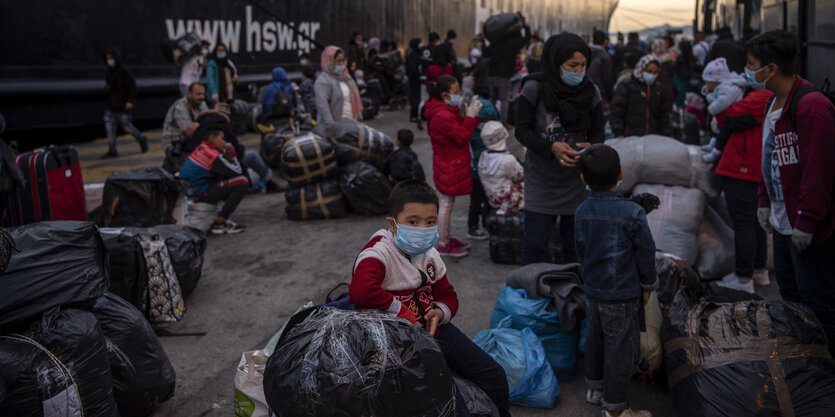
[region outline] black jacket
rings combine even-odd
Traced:
[[[614,88],[614,75],[612,71],[612,58],[606,50],[593,47],[591,50],[591,61],[588,67],[587,74],[599,89],[602,95],[607,102],[611,101],[613,86]]]
[[[489,65],[489,75],[499,77],[510,78],[515,74],[515,70],[516,59],[521,48],[523,48],[530,41],[530,27],[524,26],[522,34],[518,36],[509,36],[490,46],[486,49],[485,56],[490,58]]]
[[[411,40],[409,49],[407,53],[405,65],[408,78],[410,83],[414,82],[419,83],[421,75],[423,74],[421,53],[419,46],[420,38],[416,38]]]
[[[395,184],[410,179],[417,179],[425,181],[425,173],[416,153],[409,147],[402,147],[390,155],[386,172],[392,179]]]
[[[663,86],[657,80],[649,89],[644,82],[637,79],[633,75],[627,80],[619,84],[614,91],[611,106],[612,112],[610,121],[614,136],[640,136],[648,134],[656,134],[669,135],[671,131],[669,113],[666,109],[670,107],[669,100]]]
[[[728,66],[731,71],[743,74],[746,62],[744,48],[738,43],[730,39],[720,39],[715,42],[710,51],[706,60],[705,65],[709,62],[720,57],[724,57],[727,61]]]
[[[119,51],[114,48],[107,51],[105,55],[110,54],[113,58],[115,62],[115,68],[108,67],[105,77],[107,92],[108,92],[107,105],[109,109],[117,111],[125,111],[125,105],[139,94],[134,77],[129,70],[123,68]]]
[[[637,44],[628,43],[628,44],[622,46],[616,47],[614,55],[612,61],[612,71],[613,75],[617,80],[617,76],[623,69],[623,65],[626,54],[630,52],[637,54],[639,56],[644,55],[640,49]]]
[[[445,41],[438,45],[435,49],[436,56],[435,59],[435,63],[442,66],[451,65],[449,64],[456,65],[457,63],[457,58],[456,53],[454,49],[453,44]]]

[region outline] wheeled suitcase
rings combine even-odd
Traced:
[[[72,146],[52,146],[47,148],[35,150],[18,155],[15,162],[22,172],[26,183],[24,187],[19,187],[16,196],[18,206],[16,224],[26,224],[43,221],[58,220],[70,220],[87,221],[88,217],[81,169],[77,152]]]

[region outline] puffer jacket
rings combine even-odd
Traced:
[[[511,191],[513,184],[522,182],[524,175],[524,170],[522,166],[514,156],[507,152],[496,152],[488,151],[480,155],[479,166],[479,173],[483,187],[489,201],[500,200]]]
[[[611,105],[612,109],[611,126],[615,136],[639,136],[651,134],[671,135],[671,129],[669,113],[667,109],[671,107],[663,86],[657,81],[649,86],[641,80],[640,81],[632,75],[629,79],[619,83],[615,89]]]
[[[720,175],[741,180],[759,183],[762,179],[761,165],[762,153],[762,125],[768,101],[773,94],[767,90],[753,90],[740,100],[715,117],[720,126],[725,127],[733,131],[723,151],[715,172]]]
[[[730,77],[721,83],[710,93],[705,97],[709,104],[708,111],[713,115],[717,115],[721,113],[743,98],[744,94],[748,87],[747,80],[742,76],[736,73],[731,73]]]
[[[479,123],[470,141],[471,155],[471,171],[474,178],[478,180],[478,165],[481,154],[487,150],[487,149],[483,142],[481,135],[481,130],[485,122],[492,120],[498,120],[499,116],[495,106],[488,100],[480,97],[479,100],[482,104],[482,108],[479,112]],[[468,98],[466,95],[464,102],[467,102]],[[461,107],[465,110],[463,102]]]
[[[424,115],[428,122],[428,129],[433,151],[433,180],[438,191],[449,196],[471,195],[473,188],[473,180],[470,169],[471,160],[469,144],[477,126],[479,118],[470,117],[462,118],[458,108],[449,106],[443,101],[434,98],[425,104]]]

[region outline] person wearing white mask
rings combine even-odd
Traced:
[[[618,84],[614,91],[611,106],[612,112],[610,120],[613,132],[616,137],[631,136],[640,136],[650,134],[670,135],[671,131],[669,112],[671,98],[664,92],[664,86],[656,82],[661,66],[660,62],[652,55],[645,55],[639,60],[631,77],[627,80]]]

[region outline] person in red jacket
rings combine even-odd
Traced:
[[[724,194],[734,232],[735,256],[735,277],[729,277],[734,287],[753,293],[755,284],[765,286],[770,283],[768,272],[766,268],[767,246],[767,239],[765,231],[757,222],[758,187],[762,179],[761,167],[762,149],[762,124],[768,100],[773,96],[769,90],[748,90],[742,100],[738,101],[716,116],[719,126],[731,132],[715,170],[716,175],[721,176]]]
[[[807,81],[794,73],[797,44],[794,34],[781,30],[773,30],[757,36],[746,45],[746,77],[753,88],[771,90],[775,96],[770,102],[763,126],[763,158],[762,165],[763,183],[760,190],[758,217],[763,227],[774,229],[774,261],[777,279],[783,299],[802,302],[813,310],[828,337],[830,353],[835,356],[835,253],[835,154],[835,105]]]
[[[437,249],[441,256],[462,257],[467,255],[470,244],[453,237],[451,233],[450,217],[454,206],[455,197],[472,194],[473,188],[473,181],[470,169],[471,159],[469,142],[478,124],[478,113],[482,106],[476,95],[466,110],[466,117],[462,117],[459,108],[462,98],[459,94],[460,88],[457,80],[444,74],[430,83],[427,88],[431,98],[425,105],[424,115],[428,123],[428,132],[430,136],[433,152],[433,177],[435,186],[440,194],[440,203],[438,219],[440,236]]]

